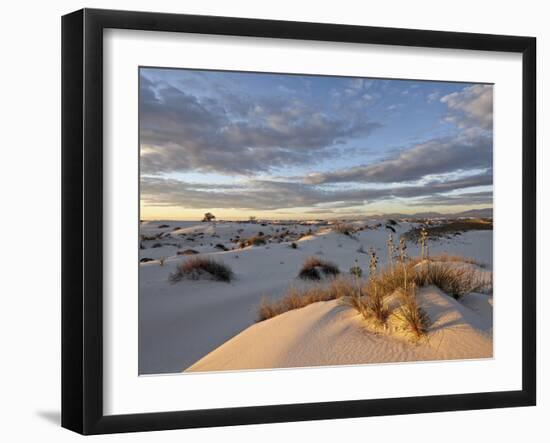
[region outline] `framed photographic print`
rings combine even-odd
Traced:
[[[63,163],[62,426],[84,434],[92,434],[535,405],[536,398],[535,275],[536,244],[535,71],[535,38],[250,19],[84,9],[62,17],[62,159]]]

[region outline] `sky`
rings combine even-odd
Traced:
[[[308,219],[349,218],[388,213],[457,212],[473,209],[492,208],[493,86],[484,84],[408,80],[152,68],[141,67],[139,95],[141,218],[195,220],[210,211],[219,219],[246,219],[251,216],[267,219]]]

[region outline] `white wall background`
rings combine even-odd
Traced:
[[[143,10],[383,26],[537,36],[538,40],[539,225],[548,224],[550,206],[540,195],[549,196],[549,180],[542,178],[543,169],[550,174],[549,156],[543,154],[544,123],[550,119],[550,97],[541,80],[550,75],[550,36],[544,2],[534,0],[487,2],[464,0],[458,3],[433,0],[373,2],[342,0],[334,2],[283,0],[268,2],[240,0],[204,0],[192,2],[148,1],[141,0],[81,1],[58,0],[50,2],[7,2],[2,7],[0,89],[1,134],[0,167],[0,289],[0,438],[4,441],[76,441],[84,438],[59,427],[60,401],[60,15],[84,7]],[[542,314],[550,305],[541,295],[550,289],[550,284],[539,279],[539,407],[342,420],[134,434],[96,437],[94,441],[166,442],[171,441],[224,441],[256,442],[317,440],[331,442],[347,438],[354,439],[419,442],[444,438],[446,442],[543,440],[550,432],[546,423],[550,414],[550,388],[545,376],[550,367],[547,342],[550,337],[550,326]],[[549,265],[548,236],[539,230],[539,275]]]

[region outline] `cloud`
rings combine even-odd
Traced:
[[[350,119],[348,115],[329,114],[297,100],[272,96],[260,96],[254,101],[244,96],[240,97],[234,94],[226,94],[222,97],[198,97],[167,84],[151,82],[142,75],[140,94],[140,141],[142,148],[141,161],[141,172],[145,174],[163,173],[177,171],[219,172],[229,174],[252,174],[280,167],[315,163],[321,156],[325,159],[337,153],[340,144],[354,137],[366,136],[382,125],[358,115]]]
[[[448,106],[449,111],[445,120],[455,124],[460,128],[467,128],[472,127],[492,131],[493,125],[493,85],[474,85],[464,88],[462,91],[449,94],[441,98],[440,101]]]
[[[470,205],[492,205],[493,201],[493,195],[492,191],[466,193],[459,195],[444,195],[438,194],[425,197],[422,198],[417,201],[408,203],[411,206],[441,206]]]
[[[396,103],[398,104],[393,104],[389,105],[386,109],[389,111],[393,111],[403,107],[404,105],[401,103]]]
[[[242,183],[218,185],[214,184],[199,184],[170,179],[143,177],[141,181],[141,192],[143,203],[152,206],[177,206],[189,209],[208,209],[217,208],[253,210],[271,210],[306,207],[324,209],[346,208],[396,198],[411,199],[481,186],[492,185],[492,174],[488,171],[469,177],[449,180],[435,179],[419,185],[409,186],[394,186],[382,188],[359,188],[328,190],[322,187],[298,182],[259,180],[252,179]]]
[[[418,144],[408,149],[401,151],[389,158],[375,163],[323,173],[316,173],[308,175],[303,179],[308,183],[313,184],[347,182],[382,183],[391,183],[417,180],[427,175],[439,174],[478,168],[486,169],[492,166],[492,137],[478,134],[472,137],[468,133],[466,137],[460,136],[452,138],[441,138]]]
[[[429,94],[428,93],[427,99],[429,103],[433,103],[440,99],[440,93],[437,91],[436,91]]]

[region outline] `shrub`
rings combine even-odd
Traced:
[[[330,284],[323,286],[315,286],[301,290],[294,288],[290,288],[281,299],[273,302],[269,302],[266,297],[263,298],[258,309],[258,321],[262,321],[292,310],[301,308],[313,303],[341,298],[349,294],[353,289],[353,283],[348,279],[339,277],[331,281]]]
[[[376,278],[376,283],[383,294],[389,295],[401,288],[406,288],[405,282],[414,284],[418,287],[432,285],[436,286],[444,292],[456,299],[472,292],[486,292],[492,290],[492,283],[490,278],[486,277],[485,273],[469,265],[470,261],[457,256],[447,256],[448,260],[432,262],[427,260],[423,261],[418,257],[398,263],[391,268],[383,269]]]
[[[266,243],[266,237],[257,235],[249,238],[240,242],[239,244],[241,248],[243,248],[249,246],[258,246],[265,245]]]
[[[354,308],[365,319],[373,322],[376,327],[380,327],[385,325],[390,313],[390,310],[385,301],[385,294],[378,288],[378,284],[375,277],[370,277],[368,281],[363,283],[357,282],[356,290],[351,293],[351,297],[347,299],[348,304]]]
[[[206,213],[205,213],[203,218],[202,221],[203,222],[209,222],[213,221],[216,217],[212,213],[208,212]]]
[[[151,246],[153,248],[159,248],[163,246],[161,243],[156,243]]]
[[[390,311],[385,301],[384,296],[381,292],[379,292],[375,286],[373,291],[368,294],[366,305],[366,310],[368,318],[374,320],[377,326],[383,326],[386,322],[390,313]]]
[[[258,236],[256,236],[249,239],[250,244],[257,246],[263,245],[266,243],[266,239],[264,237]]]
[[[350,296],[347,300],[347,304],[357,311],[363,318],[368,319],[369,317],[368,313],[367,312],[366,304],[363,298],[360,294],[355,294]]]
[[[304,263],[298,275],[299,278],[313,280],[320,280],[322,277],[335,276],[340,272],[337,266],[330,262],[322,260],[317,257],[308,257]]]
[[[274,309],[272,304],[266,299],[268,298],[264,296],[262,299],[258,308],[257,315],[257,320],[258,322],[263,321],[276,316],[277,315]]]
[[[400,324],[402,329],[411,333],[414,338],[418,339],[425,335],[430,324],[430,319],[424,310],[418,305],[416,297],[416,286],[414,283],[409,286],[409,290],[400,290],[400,305],[392,314],[398,325]]]
[[[226,246],[220,243],[219,243],[215,245],[215,248],[219,249],[223,251],[227,251],[229,250],[225,247]]]
[[[353,226],[349,224],[345,223],[339,223],[341,222],[334,224],[333,230],[341,234],[351,236],[354,231]]]
[[[141,235],[140,236],[141,240],[144,241],[150,241],[155,240],[161,237],[162,235],[162,233],[152,236],[148,236],[143,234]]]
[[[170,274],[170,282],[177,282],[185,278],[196,280],[200,279],[202,276],[207,275],[211,278],[218,281],[229,282],[232,280],[234,274],[230,267],[221,262],[216,261],[212,259],[198,257],[189,259],[178,264],[174,273]]]
[[[415,266],[413,270],[413,282],[419,286],[433,285],[438,287],[444,292],[457,299],[469,293],[486,291],[491,284],[475,269],[469,266],[465,266],[455,265],[443,262],[438,262],[434,263],[427,262]]]
[[[297,249],[297,244],[296,242],[292,242],[290,245],[291,248],[293,249]]]
[[[194,255],[199,254],[199,252],[193,249],[188,249],[181,251],[177,251],[177,255]]]
[[[441,254],[433,255],[429,256],[429,262],[451,262],[466,263],[476,265],[483,268],[487,266],[480,262],[475,259],[470,257],[466,257],[444,253]],[[419,257],[414,257],[416,258],[410,259],[415,263],[419,263],[423,260]]]

